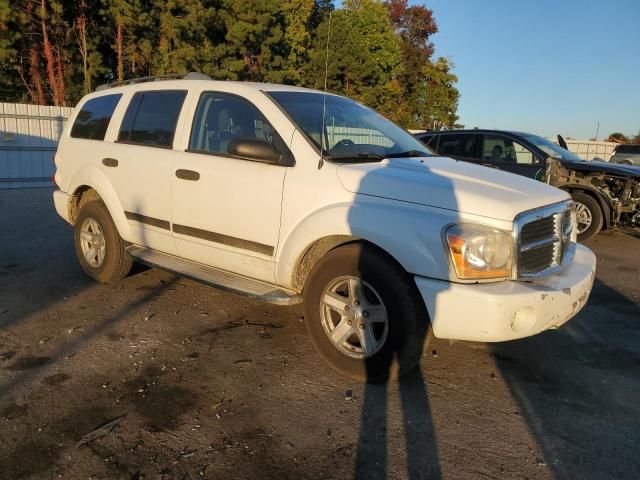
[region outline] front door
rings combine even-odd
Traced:
[[[485,134],[482,149],[482,163],[496,167],[496,168],[532,178],[540,179],[545,167],[544,165],[533,152],[515,140],[507,136],[498,134]]]
[[[172,180],[172,215],[174,236],[179,256],[226,270],[270,282],[274,282],[274,256],[279,234],[282,196],[286,167],[244,159],[227,153],[231,140],[242,138],[268,140],[280,151],[288,148],[258,109],[247,99],[231,94],[215,92],[203,92],[196,108],[187,151],[175,153]]]

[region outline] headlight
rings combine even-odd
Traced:
[[[446,231],[446,239],[457,276],[461,279],[482,279],[505,278],[511,276],[512,254],[512,248],[513,242],[511,233],[476,224],[465,223],[450,226]]]

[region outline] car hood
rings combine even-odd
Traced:
[[[600,172],[621,175],[629,176],[640,179],[640,167],[628,165],[605,162],[597,161],[570,161],[564,160],[560,162],[565,168],[578,171],[593,172]]]
[[[559,189],[525,177],[491,168],[443,157],[387,159],[377,163],[355,164],[338,164],[337,169],[338,176],[344,188],[351,192],[402,201],[503,220],[511,221],[521,212],[570,199],[568,194]]]

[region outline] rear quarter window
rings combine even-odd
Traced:
[[[75,120],[70,133],[71,137],[76,138],[99,140],[104,140],[105,135],[110,121],[114,111],[122,95],[120,94],[113,94],[99,97],[88,100],[82,107]]]
[[[179,115],[186,95],[186,91],[155,91],[151,92],[138,92],[132,98],[122,123],[118,138],[118,142],[169,148],[173,145],[173,140]]]

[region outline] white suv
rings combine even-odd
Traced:
[[[415,366],[431,333],[440,338],[479,341],[503,341],[532,335],[563,324],[577,313],[587,301],[594,280],[595,257],[587,247],[576,244],[575,217],[568,193],[527,178],[430,154],[410,134],[373,111],[347,98],[292,86],[218,81],[191,74],[181,79],[151,78],[105,86],[82,99],[66,126],[57,150],[54,201],[57,213],[74,227],[75,246],[80,265],[92,278],[105,283],[125,278],[134,259],[205,283],[274,303],[291,304],[304,300],[305,320],[311,337],[323,357],[337,370],[360,380],[381,380],[398,376]]]

